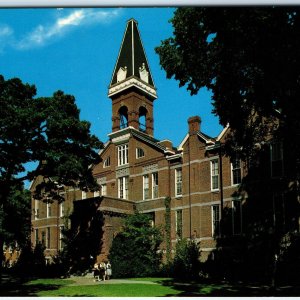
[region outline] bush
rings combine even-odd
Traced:
[[[196,242],[185,239],[181,239],[183,240],[178,241],[176,245],[175,256],[173,262],[173,277],[177,279],[184,280],[195,280],[199,279],[200,267],[200,263],[199,259],[200,253],[199,246]]]
[[[150,217],[147,215],[137,213],[126,218],[123,231],[116,235],[112,243],[109,256],[112,266],[113,276],[117,278],[132,277],[139,277],[152,276],[158,274],[161,256],[158,252],[158,248],[161,242],[161,233],[159,228],[151,226]]]

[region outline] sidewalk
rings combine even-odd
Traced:
[[[89,276],[72,276],[69,278],[63,280],[70,280],[74,281],[73,283],[69,284],[69,286],[88,285],[98,285],[117,284],[145,284],[156,285],[157,283],[149,281],[136,280],[118,279],[113,279],[102,281],[97,281],[95,282],[93,277]]]

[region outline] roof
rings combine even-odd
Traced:
[[[138,22],[131,18],[127,23],[116,64],[112,76],[109,88],[109,96],[114,95],[121,90],[127,89],[133,85],[144,90],[144,92],[149,93],[154,98],[156,98],[156,90],[146,55],[138,28]]]
[[[140,131],[130,126],[116,132],[111,133],[108,135],[112,141],[113,142],[121,137],[122,136],[127,138],[125,139],[128,139],[130,135],[131,135],[136,138],[141,140],[149,145],[153,146],[153,147],[162,152],[168,154],[174,154],[175,150],[174,149],[170,149],[160,144],[160,141],[147,134]]]
[[[215,139],[202,132],[198,131],[200,132],[197,132],[197,136],[203,140],[206,144],[213,144],[215,143]],[[188,132],[178,147],[178,149],[180,152],[183,148],[183,146],[189,137],[190,136]]]

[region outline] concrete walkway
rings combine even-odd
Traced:
[[[136,280],[118,279],[113,279],[102,281],[97,281],[95,282],[93,277],[87,276],[72,276],[69,278],[63,280],[70,280],[75,281],[72,283],[68,285],[70,286],[89,285],[98,285],[117,284],[125,284],[123,283],[130,284],[149,284],[153,285],[157,284],[157,283],[149,281]]]

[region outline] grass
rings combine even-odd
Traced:
[[[189,284],[182,282],[178,282],[174,283],[172,279],[168,278],[132,278],[117,283],[107,284],[76,285],[75,279],[38,279],[25,282],[17,281],[13,282],[9,281],[1,287],[2,289],[0,293],[1,296],[23,296],[62,297],[71,297],[75,296],[86,297],[94,296],[101,297],[146,297],[193,296],[249,296],[300,296],[300,287],[287,287],[279,289],[275,293],[270,291],[269,287],[239,284],[235,285],[224,284],[200,283]],[[132,280],[132,283],[127,282]]]
[[[43,291],[37,293],[37,296],[45,296],[49,297],[66,296],[70,297],[77,296],[84,297],[88,296],[107,297],[144,297],[171,296],[175,296],[181,292],[177,291],[170,287],[158,285],[153,286],[148,284],[137,284],[118,284],[104,285],[82,286],[63,286],[57,290]]]

